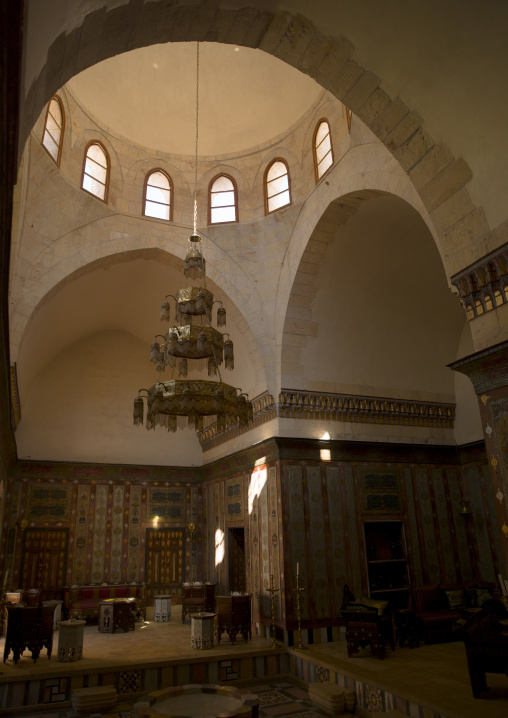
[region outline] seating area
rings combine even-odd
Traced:
[[[504,673],[508,675],[508,611],[503,604],[494,600],[485,602],[483,609],[471,617],[464,626],[461,633],[465,645],[469,675],[474,698],[480,698],[488,689],[486,678],[486,673]]]
[[[363,597],[361,600],[347,603],[341,613],[345,623],[348,657],[352,657],[359,652],[360,648],[364,648],[369,645],[374,655],[381,659],[385,658],[385,649],[387,642],[395,650],[395,628],[393,611],[391,605],[386,601],[375,601]]]
[[[495,584],[486,582],[477,583],[449,584],[430,584],[412,587],[411,594],[411,607],[415,610],[417,619],[420,623],[420,636],[424,643],[436,643],[459,639],[459,621],[480,610],[484,602],[493,598],[495,591]]]
[[[101,585],[66,586],[63,588],[64,612],[66,617],[93,621],[98,620],[101,601],[122,598],[136,598],[136,612],[140,615],[144,615],[146,607],[145,602],[145,584],[103,584]]]
[[[193,583],[184,583],[182,587],[182,624],[185,620],[186,616],[191,614],[205,611],[211,613],[215,612],[215,596],[216,584],[208,583],[195,582]]]
[[[227,633],[232,644],[235,643],[237,635],[240,634],[245,641],[251,640],[251,610],[252,594],[237,595],[233,594],[230,596],[216,596],[217,623],[217,642],[220,643],[221,637],[224,632]]]

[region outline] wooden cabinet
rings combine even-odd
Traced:
[[[369,597],[390,600],[396,608],[407,607],[410,583],[403,521],[369,521],[364,523],[365,543],[367,558],[367,571],[369,591]]]

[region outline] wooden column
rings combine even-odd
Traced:
[[[468,376],[474,387],[478,399],[495,502],[498,528],[501,533],[501,542],[503,549],[501,560],[504,579],[508,579],[508,340],[494,346],[463,358],[449,365],[450,368]]]

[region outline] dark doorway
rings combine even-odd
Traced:
[[[228,531],[228,555],[229,577],[229,587],[231,591],[246,592],[245,546],[245,537],[244,528],[230,528]]]

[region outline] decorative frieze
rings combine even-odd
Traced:
[[[305,419],[315,419],[331,421],[401,425],[426,427],[453,428],[455,415],[455,404],[404,400],[356,395],[323,393],[283,389],[279,395],[278,414],[282,418]]]
[[[206,451],[234,438],[252,429],[277,417],[277,405],[272,395],[267,391],[252,400],[253,410],[253,419],[245,426],[240,426],[236,424],[227,428],[223,432],[218,432],[216,423],[211,424],[197,434],[199,440],[203,450]]]
[[[395,399],[376,397],[283,389],[279,395],[279,401],[275,402],[272,396],[267,392],[253,401],[254,417],[248,426],[240,427],[236,425],[218,433],[216,423],[212,424],[197,435],[204,452],[230,440],[276,417],[283,418],[397,425],[422,427],[453,428],[455,415],[455,404]]]
[[[508,244],[505,244],[460,272],[451,277],[451,282],[458,290],[460,299],[466,311],[468,319],[471,320],[484,313],[492,310],[508,302]]]

